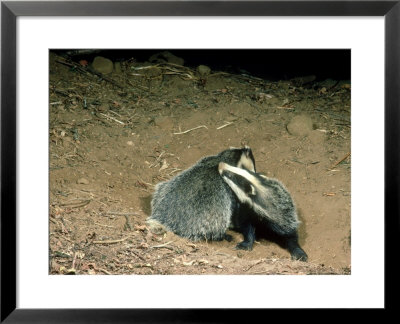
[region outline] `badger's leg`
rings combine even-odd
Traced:
[[[298,236],[296,231],[292,234],[284,237],[285,245],[285,246],[290,253],[291,255],[292,260],[294,260],[307,261],[308,257],[306,253],[304,251],[300,246],[298,242]]]
[[[239,229],[243,236],[243,241],[237,244],[235,248],[238,249],[248,250],[252,250],[253,245],[255,240],[255,227],[248,221],[244,221],[244,222],[240,224]]]
[[[236,245],[235,249],[248,250],[252,250],[255,239],[255,228],[251,221],[249,215],[251,212],[249,209],[249,207],[243,204],[237,203],[236,207],[232,216],[232,223],[231,225],[233,229],[243,235],[243,241]]]
[[[304,250],[300,246],[298,240],[298,235],[297,230],[290,232],[285,231],[285,229],[280,228],[271,223],[266,226],[264,222],[263,232],[262,230],[262,236],[273,242],[277,243],[281,247],[289,251],[291,255],[292,260],[307,261],[308,257]]]

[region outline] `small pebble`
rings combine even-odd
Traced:
[[[81,178],[77,180],[77,184],[85,184],[85,185],[89,184],[89,180],[88,180],[85,178]]]

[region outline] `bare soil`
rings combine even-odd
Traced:
[[[121,62],[119,67],[103,78],[88,71],[85,62],[71,62],[51,52],[50,57],[49,139],[50,157],[49,274],[286,274],[351,274],[350,165],[350,82],[343,80],[312,82],[298,80],[268,81],[246,75],[212,72],[205,76],[199,76],[195,69],[172,64],[157,64],[132,60]],[[158,236],[148,230],[144,222],[150,214],[151,195],[155,184],[171,178],[204,156],[212,155],[232,146],[238,147],[249,144],[255,156],[257,171],[280,180],[292,194],[302,222],[299,230],[300,244],[309,256],[309,262],[291,261],[287,251],[267,240],[257,241],[252,251],[238,251],[233,248],[242,238],[239,233],[229,232],[235,239],[231,242],[190,242],[171,233]],[[292,132],[288,132],[288,124],[298,115],[304,117]],[[301,122],[311,118],[311,127]]]

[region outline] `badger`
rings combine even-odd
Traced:
[[[238,200],[228,184],[223,180],[218,171],[219,162],[227,163],[241,169],[256,172],[255,161],[251,148],[247,147],[241,148],[231,148],[223,151],[216,155],[204,157],[191,167],[169,180],[156,185],[151,202],[151,213],[146,222],[152,232],[159,233],[164,230],[168,230],[193,241],[206,240],[231,240],[231,236],[226,234],[231,222],[233,215],[237,210]]]
[[[247,170],[229,165],[229,163],[219,162],[218,170],[223,180],[232,190],[236,196],[239,202],[236,212],[232,214],[232,221],[231,228],[243,234],[243,241],[237,244],[236,249],[251,250],[253,246],[256,236],[270,239],[289,251],[293,260],[307,261],[307,255],[299,245],[297,231],[299,223],[295,205],[288,191],[282,183],[275,179],[268,178],[265,176],[252,170]]]

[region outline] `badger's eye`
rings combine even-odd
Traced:
[[[254,186],[250,184],[249,184],[246,189],[246,193],[249,195],[254,196],[256,195],[256,190]]]

